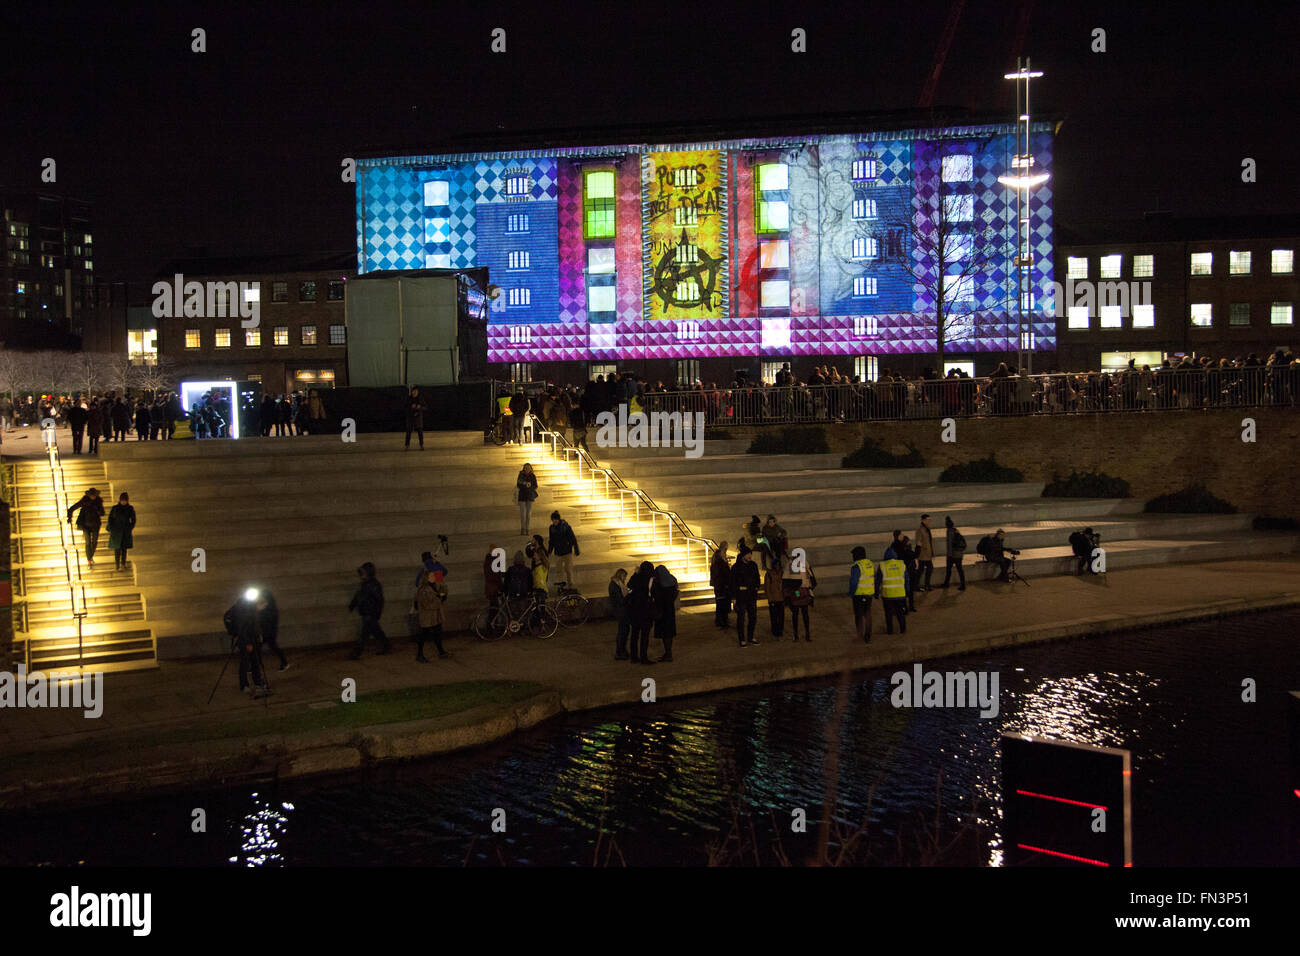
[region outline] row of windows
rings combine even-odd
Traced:
[[[1293,305],[1289,302],[1272,302],[1269,314],[1269,324],[1275,326],[1289,326],[1293,324]],[[1103,306],[1098,310],[1099,328],[1114,329],[1123,327],[1123,308],[1119,306]],[[1155,328],[1154,304],[1132,306],[1131,328]],[[1211,327],[1213,323],[1213,311],[1211,303],[1196,303],[1190,305],[1190,320],[1193,327]],[[1067,319],[1068,328],[1072,330],[1087,330],[1090,326],[1091,317],[1087,306],[1069,307]],[[1229,326],[1242,327],[1251,325],[1251,303],[1232,303],[1229,308]]]
[[[214,332],[214,347],[218,349],[230,348],[232,343],[232,330],[228,328],[216,328]],[[329,325],[329,345],[346,345],[346,327],[342,325]],[[185,329],[185,349],[198,349],[202,347],[202,335],[200,329]],[[318,344],[317,326],[302,326],[300,332],[302,346],[313,346]],[[273,346],[289,346],[289,326],[274,326],[273,331]],[[245,346],[252,348],[261,346],[261,328],[245,329]]]
[[[1270,259],[1271,273],[1277,275],[1292,274],[1294,270],[1294,249],[1273,249]],[[1123,254],[1112,254],[1099,257],[1099,279],[1119,279],[1123,272]],[[1229,252],[1229,275],[1252,275],[1252,252],[1235,250]],[[1213,252],[1197,252],[1190,254],[1190,274],[1196,276],[1208,276],[1213,274]],[[1154,256],[1150,254],[1139,254],[1132,257],[1132,278],[1148,278],[1154,276]],[[1067,260],[1067,276],[1072,279],[1087,279],[1089,274],[1089,258],[1069,256]]]
[[[317,301],[319,283],[313,280],[306,280],[298,282],[298,302]],[[345,280],[329,280],[326,284],[326,301],[340,301],[344,300]],[[288,301],[288,281],[272,281],[272,303],[282,303]]]

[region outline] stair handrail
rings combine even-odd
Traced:
[[[71,614],[76,624],[78,647],[78,667],[84,667],[84,641],[83,622],[87,614],[86,607],[85,583],[82,571],[80,553],[65,526],[65,516],[68,508],[65,477],[56,440],[47,444],[48,461],[51,471],[51,480],[61,547],[64,556],[65,570],[68,585]],[[25,646],[28,673],[30,673],[31,638],[29,630]],[[78,603],[78,588],[80,592],[80,607]]]
[[[543,426],[538,433],[550,444],[552,457],[558,460],[562,458],[567,464],[573,457],[577,459],[579,481],[582,477],[582,468],[585,461],[594,484],[596,474],[605,477],[605,500],[611,499],[611,480],[618,496],[620,517],[624,517],[624,504],[629,494],[637,503],[636,521],[641,521],[640,513],[643,502],[650,516],[652,527],[652,543],[657,543],[658,526],[657,517],[664,516],[667,533],[667,546],[673,545],[673,530],[675,526],[686,547],[687,573],[691,571],[691,544],[697,544],[701,547],[704,570],[708,571],[711,554],[718,549],[712,538],[697,536],[677,512],[659,507],[645,491],[639,488],[631,488],[613,468],[601,467],[585,448],[573,444],[562,434]],[[562,444],[564,454],[560,454]]]

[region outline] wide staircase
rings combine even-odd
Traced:
[[[985,580],[996,575],[996,568],[974,553],[979,538],[1002,527],[1007,545],[1021,550],[1016,567],[1025,577],[1074,573],[1076,564],[1067,540],[1070,533],[1088,525],[1100,534],[1108,571],[1147,565],[1251,557],[1297,551],[1300,539],[1295,533],[1253,531],[1251,515],[1151,515],[1143,513],[1143,501],[1131,499],[1042,498],[1043,483],[961,484],[938,482],[939,469],[842,469],[839,455],[745,455],[748,442],[709,441],[703,458],[688,460],[679,449],[600,449],[596,458],[614,469],[628,484],[646,490],[660,506],[682,515],[697,536],[727,542],[733,559],[742,530],[752,514],[775,515],[788,534],[791,547],[804,547],[823,594],[846,593],[852,548],[863,544],[870,559],[879,561],[896,528],[915,539],[921,513],[929,512],[936,554],[934,585],[943,581],[945,545],[944,518],[949,515],[968,541],[964,566],[968,580]],[[612,533],[610,546],[638,553],[637,531],[625,530]],[[684,603],[700,605],[711,600],[711,590],[698,585],[683,589]]]
[[[491,548],[504,547],[509,559],[526,545],[512,495],[519,466],[530,460],[539,478],[539,497],[533,506],[531,531],[546,536],[551,510],[559,509],[574,528],[580,544],[573,585],[603,605],[612,571],[647,559],[670,564],[684,578],[688,550],[698,578],[706,578],[706,545],[682,541],[685,525],[678,522],[675,540],[668,516],[653,513],[644,496],[618,487],[556,438],[519,447],[485,445],[482,432],[442,432],[425,434],[426,449],[405,451],[401,434],[360,434],[354,443],[327,436],[129,443],[100,446],[108,478],[105,500],[127,491],[139,515],[132,554],[149,622],[163,658],[218,654],[226,651],[222,614],[249,586],[270,588],[281,613],[280,641],[286,647],[337,643],[355,639],[360,620],[346,609],[358,583],[357,566],[373,561],[387,598],[381,623],[390,637],[404,637],[421,551],[432,551],[448,569],[448,630],[462,629],[484,604],[482,561]],[[641,543],[657,536],[660,545],[631,554],[614,543],[619,534],[640,528],[631,538]],[[438,535],[446,535],[449,552],[441,551]]]
[[[144,602],[134,566],[115,571],[106,527],[102,528],[94,566],[86,562],[81,531],[66,522],[66,510],[91,486],[100,489],[107,512],[117,499],[110,496],[103,464],[95,458],[62,457],[52,448],[44,458],[15,460],[10,473],[11,517],[10,538],[16,659],[31,672],[132,670],[157,666],[156,643],[145,618]]]

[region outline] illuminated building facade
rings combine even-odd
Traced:
[[[1030,211],[1033,257],[1027,301],[1016,302],[1014,191],[998,183],[1015,153],[1015,126],[1005,122],[969,122],[963,125],[857,128],[737,138],[693,138],[659,144],[571,145],[377,157],[358,160],[356,199],[359,274],[390,270],[486,267],[501,294],[492,301],[487,345],[496,375],[575,381],[617,365],[666,381],[727,380],[736,368],[765,373],[787,360],[799,371],[826,362],[871,379],[882,365],[918,370],[935,359],[940,294],[948,303],[944,355],[987,371],[1019,349],[1022,305],[1035,351],[1055,349],[1055,324],[1042,301],[1055,277],[1051,182],[1032,192]],[[1032,148],[1040,169],[1051,170],[1053,125],[1034,125]]]

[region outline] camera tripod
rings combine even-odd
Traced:
[[[1018,581],[1028,587],[1030,583],[1017,571],[1016,559],[1013,555],[1011,559],[1011,564],[1007,572],[1007,582],[1014,583]]]

